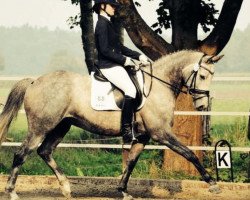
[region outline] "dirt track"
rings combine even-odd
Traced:
[[[250,184],[220,183],[219,184],[223,192],[215,195],[208,192],[208,186],[204,182],[196,181],[175,181],[153,180],[138,180],[132,179],[129,183],[129,187],[128,189],[135,198],[136,199],[142,199],[146,200],[153,199],[188,200],[226,200],[230,199],[235,200],[250,200]],[[121,200],[122,198],[121,194],[116,191],[116,186],[119,180],[115,178],[91,178],[85,177],[81,178],[71,177],[70,180],[72,188],[73,199],[80,200]],[[62,195],[55,177],[41,176],[20,176],[17,182],[17,192],[22,200],[62,200],[66,199]],[[4,194],[4,189],[7,178],[6,176],[0,176],[0,200],[8,200],[7,195]]]

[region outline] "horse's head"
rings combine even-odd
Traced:
[[[200,110],[204,110],[208,107],[209,93],[209,89],[214,73],[214,63],[218,62],[223,56],[224,55],[218,56],[213,56],[203,55],[200,60],[196,63],[189,65],[183,69],[184,81],[189,93],[193,96],[194,105],[197,110],[202,111]]]

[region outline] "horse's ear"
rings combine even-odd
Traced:
[[[207,59],[206,63],[211,64],[218,62],[223,56],[224,58],[224,55],[218,55],[220,56],[216,55],[215,56],[211,56]]]

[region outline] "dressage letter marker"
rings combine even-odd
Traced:
[[[231,174],[230,176],[232,183],[233,181],[233,174],[232,163],[231,146],[226,140],[221,140],[217,142],[215,146],[215,153],[216,169],[217,181],[219,181],[220,180],[219,175],[218,169],[230,169]],[[227,150],[218,150],[218,148],[222,148],[220,147],[227,148]]]
[[[230,152],[228,151],[216,151],[216,160],[217,168],[231,168],[230,156]]]

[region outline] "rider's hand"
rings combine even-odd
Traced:
[[[143,54],[139,56],[139,61],[144,65],[148,65],[150,63],[148,58]]]
[[[131,58],[130,57],[126,57],[126,60],[124,64],[125,68],[127,66],[134,66],[135,65]]]
[[[130,68],[136,71],[140,69],[140,67],[139,66],[134,63],[136,62],[133,62],[133,60],[131,58],[127,57],[124,65],[126,67],[132,67]]]

